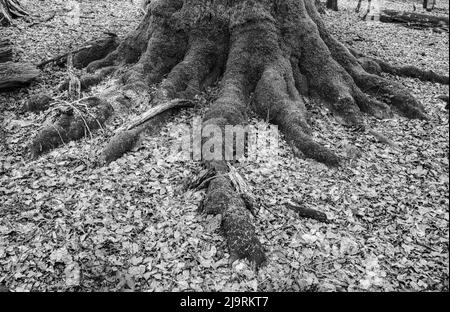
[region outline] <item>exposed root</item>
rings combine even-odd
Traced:
[[[210,183],[206,197],[203,203],[203,212],[209,214],[218,215],[222,215],[222,224],[221,228],[226,239],[231,256],[231,259],[247,259],[255,263],[259,266],[265,262],[266,258],[261,244],[256,236],[255,228],[251,221],[251,214],[247,209],[244,201],[240,195],[234,189],[230,180],[227,176],[225,171],[221,170],[227,167],[222,165],[221,169]]]
[[[40,130],[38,134],[34,137],[30,146],[30,150],[32,158],[35,158],[47,152],[56,147],[73,140],[77,140],[83,138],[87,134],[101,127],[107,119],[111,116],[113,109],[110,104],[96,97],[92,97],[80,100],[80,104],[88,106],[89,113],[83,116],[80,112],[76,114],[70,109],[59,114],[54,122]]]
[[[343,44],[338,41],[327,31],[323,22],[317,12],[309,1],[305,1],[306,6],[308,13],[318,27],[321,38],[326,44],[333,57],[351,76],[354,80],[356,84],[362,91],[378,98],[391,105],[407,117],[411,118],[428,119],[424,111],[423,105],[416,100],[404,87],[397,83],[391,82],[377,75],[371,74],[366,71],[352,54]]]
[[[137,119],[117,130],[116,134],[108,143],[102,152],[100,160],[103,163],[109,163],[116,160],[134,148],[139,139],[141,133],[148,128],[147,124],[155,118],[168,111],[184,107],[193,106],[192,102],[181,100],[173,100],[153,107]],[[164,118],[160,118],[157,122],[157,124],[161,124]],[[153,126],[157,125],[153,122]]]
[[[60,66],[65,64],[69,55],[73,55],[73,66],[76,68],[81,69],[87,66],[92,62],[103,58],[116,49],[118,45],[118,39],[116,35],[112,35],[106,38],[102,38],[86,42],[84,46],[73,51],[71,51],[44,61],[37,65],[38,68],[41,68],[50,63],[55,62]]]
[[[449,84],[449,76],[438,74],[431,70],[423,70],[417,67],[411,65],[401,66],[395,66],[388,63],[382,60],[377,59],[372,57],[368,57],[364,55],[352,48],[348,48],[352,55],[356,57],[363,68],[368,72],[372,74],[378,75],[382,73],[382,72],[394,75],[406,77],[414,78],[418,79],[422,81],[428,81],[443,84]]]
[[[103,150],[100,157],[100,163],[107,164],[112,162],[118,159],[128,152],[131,151],[139,140],[140,133],[143,129],[135,128],[134,130],[130,130],[122,131],[118,133],[111,139]]]
[[[275,124],[279,125],[287,140],[292,142],[306,157],[311,158],[331,166],[339,166],[339,158],[333,153],[324,147],[313,141],[309,135],[311,131],[305,120],[305,107],[296,93],[295,89],[291,89],[293,93],[291,98],[282,90],[287,90],[286,82],[277,70],[273,68],[269,68],[264,73],[260,81],[257,86],[255,93],[256,94],[255,101],[257,103],[258,111],[262,113],[261,109],[268,109],[273,116],[272,120]],[[269,107],[266,106],[270,103]]]
[[[106,67],[102,69],[98,72],[94,74],[87,74],[81,77],[80,80],[81,89],[82,91],[87,90],[93,86],[94,86],[98,84],[102,81],[108,76],[113,74],[117,69],[117,67],[111,66],[110,67]],[[68,90],[69,84],[69,80],[65,80],[58,88],[59,91],[63,91]]]

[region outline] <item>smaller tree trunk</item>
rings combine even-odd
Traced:
[[[18,0],[0,0],[0,25],[7,26],[11,25],[12,23],[12,19],[15,18],[20,17],[24,17],[29,15],[27,11],[24,10]]]
[[[338,11],[338,0],[327,0],[327,5],[326,5],[328,9],[331,9],[335,11]]]

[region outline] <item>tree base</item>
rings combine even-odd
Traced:
[[[423,75],[389,66],[372,59],[366,63],[358,53],[352,52],[330,35],[319,15],[313,0],[253,1],[198,0],[194,1],[164,0],[151,2],[146,15],[137,30],[128,35],[116,49],[104,58],[93,62],[87,66],[89,81],[98,81],[112,72],[118,83],[113,91],[102,95],[105,109],[98,121],[104,122],[118,105],[128,106],[148,100],[149,108],[178,99],[190,99],[220,78],[220,93],[204,117],[203,127],[205,136],[207,127],[221,128],[246,124],[248,110],[251,109],[261,117],[278,126],[288,140],[306,156],[331,166],[340,166],[340,157],[311,138],[307,107],[313,103],[329,108],[343,124],[360,129],[365,128],[362,116],[366,113],[381,118],[392,116],[392,110],[411,118],[427,119],[423,106],[402,86],[377,75],[382,71],[428,79],[436,79],[434,75]],[[203,158],[204,166],[213,171],[202,207],[202,212],[222,216],[222,230],[233,258],[246,258],[260,265],[265,261],[265,254],[254,229],[248,198],[233,182],[234,171],[231,163],[223,158],[210,161]],[[54,128],[59,128],[59,134],[50,128],[35,139],[32,148],[39,154],[69,139],[78,139],[86,133],[81,121],[76,122],[79,127],[72,131],[72,122],[57,120]],[[119,133],[108,146],[114,146],[106,158],[111,161],[131,149],[140,133],[137,129]],[[162,122],[165,118],[142,123],[139,128]],[[149,85],[159,84],[157,92],[151,97]],[[61,132],[63,140],[55,139]]]

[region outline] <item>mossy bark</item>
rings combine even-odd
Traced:
[[[324,105],[331,109],[343,123],[360,128],[364,126],[361,114],[366,113],[381,117],[390,116],[392,109],[412,118],[427,118],[423,106],[400,85],[368,71],[362,65],[360,60],[343,45],[329,34],[317,11],[315,0],[158,0],[149,2],[147,13],[137,29],[128,35],[115,50],[103,59],[92,62],[86,70],[95,76],[102,68],[115,69],[123,90],[131,90],[140,94],[148,92],[150,85],[159,83],[159,90],[149,105],[155,105],[177,98],[189,98],[220,79],[220,91],[218,99],[212,103],[204,118],[204,126],[244,125],[247,121],[247,113],[250,108],[262,117],[279,126],[288,140],[307,156],[331,166],[338,166],[341,158],[313,140],[308,122],[306,101],[312,97],[317,105]],[[216,174],[211,180],[203,207],[203,212],[222,215],[222,228],[232,255],[238,258],[247,258],[261,265],[265,259],[263,248],[256,235],[251,216],[241,195],[233,186],[227,174],[229,167],[226,161],[204,161],[206,166],[213,169]],[[119,150],[128,150],[130,145],[118,139]],[[123,136],[134,142],[135,135]]]

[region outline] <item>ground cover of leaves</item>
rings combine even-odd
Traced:
[[[261,205],[254,222],[268,256],[268,263],[257,272],[245,261],[237,261],[230,266],[226,246],[214,219],[198,214],[197,208],[205,193],[180,190],[184,181],[200,171],[200,163],[178,161],[170,147],[174,140],[173,129],[204,113],[215,92],[199,97],[197,109],[182,112],[154,135],[147,135],[136,150],[106,167],[97,164],[98,152],[122,120],[115,118],[104,129],[81,141],[69,143],[34,161],[27,158],[25,146],[39,127],[44,114],[22,113],[20,108],[30,95],[54,88],[66,74],[58,67],[47,67],[39,82],[24,90],[0,94],[0,146],[0,283],[15,291],[342,291],[377,291],[448,290],[449,210],[448,113],[436,96],[449,93],[446,86],[409,79],[391,77],[404,85],[423,102],[431,121],[410,120],[397,116],[393,119],[380,121],[367,117],[370,127],[395,142],[398,148],[383,145],[367,132],[363,135],[344,129],[327,110],[314,110],[312,116],[315,137],[347,160],[340,169],[332,169],[311,160],[298,158],[287,144],[281,142],[278,156],[238,166],[238,171],[245,177]],[[399,25],[362,22],[352,10],[357,3],[340,0],[340,12],[330,12],[324,17],[331,30],[338,38],[364,52],[398,64],[407,63],[448,74],[448,36],[427,30],[414,30]],[[63,13],[47,23],[30,27],[26,21],[17,20],[17,27],[0,29],[0,36],[10,37],[20,51],[16,60],[35,63],[79,45],[107,30],[122,35],[135,27],[140,15],[138,8],[125,0],[83,1],[81,26],[75,28],[65,23]],[[332,223],[326,224],[299,218],[283,204],[292,198],[326,213]],[[64,1],[27,1],[27,8],[38,14],[48,14],[47,8],[63,9]],[[253,125],[265,125],[264,121],[252,119]],[[395,5],[409,9],[409,5],[396,1]]]

